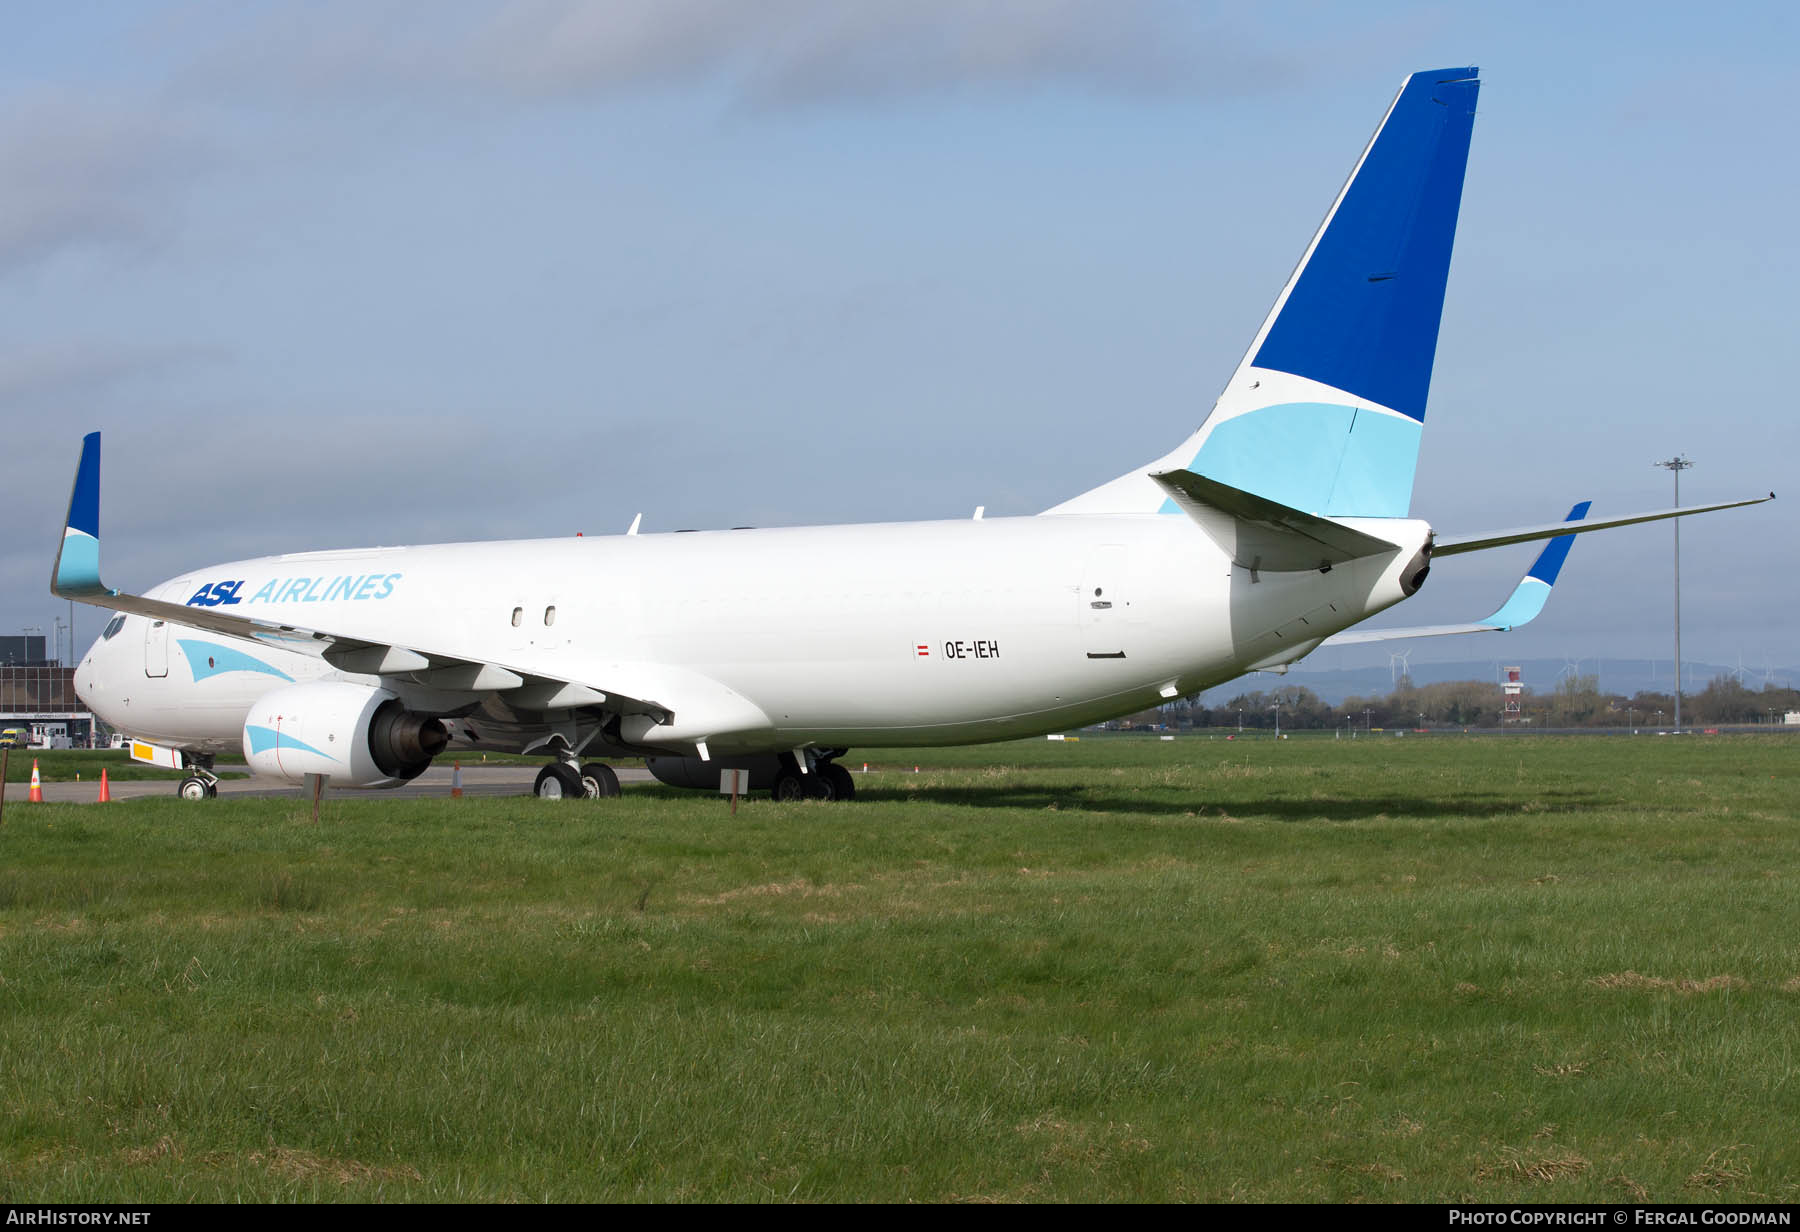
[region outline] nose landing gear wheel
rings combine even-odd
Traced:
[[[197,776],[191,776],[182,780],[178,786],[178,794],[183,800],[198,801],[215,797],[217,793],[216,787]]]
[[[544,766],[537,777],[534,787],[534,793],[539,799],[578,799],[584,795],[584,787],[581,776],[573,769],[560,763]]]

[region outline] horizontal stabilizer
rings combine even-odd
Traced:
[[[1772,491],[1767,496],[1707,505],[1681,507],[1585,522],[1572,531],[1562,522],[1513,529],[1484,535],[1459,537],[1439,536],[1434,540],[1433,553],[1434,558],[1552,538],[1569,533],[1581,533],[1762,503],[1776,497]]]
[[[1351,528],[1333,520],[1308,513],[1184,469],[1152,473],[1150,477],[1243,568],[1275,572],[1325,569],[1339,563],[1398,551],[1398,545]]]
[[[1478,622],[1370,630],[1345,630],[1326,639],[1321,645],[1347,645],[1443,635],[1507,631],[1529,622],[1543,610],[1574,540],[1574,532],[1568,524],[1583,521],[1592,503],[1584,501],[1573,507],[1564,523],[1555,524],[1565,529],[1542,549],[1505,603],[1488,617]]]

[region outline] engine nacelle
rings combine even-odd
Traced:
[[[346,786],[391,787],[415,779],[448,744],[448,733],[439,719],[407,710],[395,692],[348,682],[313,682],[276,689],[258,699],[251,708],[243,730],[243,749],[251,772],[301,784],[307,775],[321,775]]]
[[[707,762],[693,756],[651,756],[645,758],[646,768],[661,782],[670,786],[716,792],[719,788],[723,769],[741,769],[750,771],[748,791],[766,791],[772,787],[781,767],[775,754],[734,758],[716,758]]]

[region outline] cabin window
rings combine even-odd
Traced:
[[[556,608],[553,604],[546,607],[544,614],[544,624],[546,627],[554,625],[556,617]]]
[[[522,607],[516,607],[512,609],[511,618],[511,625],[514,627],[520,627],[522,620],[522,615],[523,611]]]

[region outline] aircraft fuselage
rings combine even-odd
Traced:
[[[672,690],[668,721],[626,720],[593,747],[741,753],[820,747],[953,744],[1037,734],[1145,708],[1290,656],[1404,598],[1401,576],[1430,535],[1424,522],[1384,519],[1362,523],[1401,550],[1323,570],[1251,573],[1184,516],[1038,517],[514,541],[306,553],[225,563],[169,579],[147,597],[396,646],[418,645],[536,677],[585,682],[652,700]],[[334,679],[384,684],[443,714],[463,701],[440,681],[339,672],[313,654],[132,615],[81,662],[76,686],[98,715],[135,735],[199,751],[237,748],[250,704],[283,682]],[[529,748],[562,713],[501,692],[499,705],[469,712],[461,740],[489,747]]]

